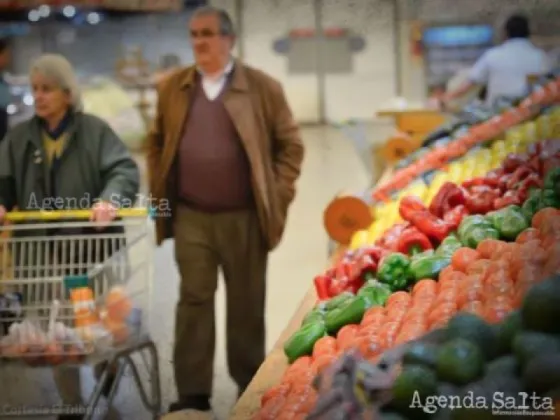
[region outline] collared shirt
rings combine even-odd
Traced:
[[[230,61],[225,68],[223,72],[219,75],[215,77],[210,77],[204,74],[200,69],[198,70],[202,77],[202,86],[204,91],[206,95],[209,100],[215,100],[220,94],[224,88],[226,84],[228,76],[233,71],[234,62]]]
[[[487,86],[487,96],[486,103],[491,106],[499,97],[511,98],[519,98],[525,96],[528,92],[529,87],[527,81],[528,75],[544,75],[550,71],[549,59],[544,51],[536,47],[527,39],[516,38],[507,41],[500,45],[490,49],[476,62],[470,72],[469,79],[473,82]]]

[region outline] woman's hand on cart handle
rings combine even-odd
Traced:
[[[5,207],[1,205],[0,206],[0,225],[4,224],[6,219],[7,211]]]
[[[91,221],[99,224],[98,228],[101,229],[108,226],[117,216],[117,208],[112,204],[108,202],[97,202],[92,208]]]

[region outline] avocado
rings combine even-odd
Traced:
[[[437,395],[440,397],[448,397],[446,398],[456,397],[460,395],[461,390],[454,385],[444,382],[440,382],[438,386],[438,390]],[[452,414],[453,410],[449,407],[439,407],[437,412],[432,415],[431,420],[449,420],[452,418]]]
[[[397,413],[393,412],[382,412],[379,418],[379,420],[407,420],[407,418]]]
[[[560,275],[557,275],[550,279],[535,285],[529,290],[523,302],[521,310],[524,326],[528,329],[543,332],[560,334],[560,322],[557,321],[560,319]]]
[[[486,372],[485,376],[510,376],[514,377],[518,375],[520,371],[519,363],[515,356],[511,355],[507,355],[498,358],[486,365]]]
[[[511,353],[513,340],[515,336],[518,332],[522,330],[523,326],[522,317],[520,311],[514,311],[507,316],[500,324],[497,324],[497,331],[498,350],[499,354],[507,354]]]
[[[478,345],[464,338],[456,338],[444,344],[439,352],[436,367],[438,378],[456,385],[465,385],[481,377],[484,372],[484,354]]]
[[[553,353],[537,355],[527,365],[523,373],[523,379],[525,384],[528,389],[542,395],[560,386],[560,352],[558,353]]]
[[[448,340],[460,338],[467,340],[477,345],[483,352],[487,360],[491,360],[496,352],[497,342],[496,332],[492,327],[481,318],[476,315],[468,313],[459,313],[452,318],[449,322],[446,329],[446,335]]]
[[[515,335],[513,343],[513,351],[521,367],[525,367],[535,357],[540,355],[560,352],[560,338],[539,332],[527,331],[523,331]]]
[[[412,343],[404,354],[402,360],[404,365],[418,364],[427,366],[431,368],[435,368],[437,362],[437,358],[439,347],[432,343],[416,342]]]
[[[477,404],[478,400],[486,402],[491,401],[492,395],[486,389],[484,382],[480,381],[472,383],[465,387],[459,395],[459,400],[463,404],[472,404],[472,406],[464,405],[457,407],[452,410],[451,417],[452,420],[488,420],[493,419],[492,409],[490,404],[486,407]],[[466,403],[467,399],[473,402]]]
[[[410,407],[414,400],[416,392],[423,406],[426,398],[437,394],[437,377],[434,371],[426,366],[418,365],[409,365],[404,367],[399,375],[395,380],[393,384],[392,391],[393,398],[392,403],[400,412],[407,413],[412,411]],[[419,411],[416,414],[420,415],[421,409],[417,408],[413,411]]]

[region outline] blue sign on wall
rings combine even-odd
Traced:
[[[426,29],[423,34],[423,44],[428,47],[462,47],[489,44],[493,43],[494,31],[491,25],[462,25],[458,26],[435,27]]]

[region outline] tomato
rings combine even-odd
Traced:
[[[295,378],[296,378],[307,371],[311,369],[312,359],[308,356],[304,356],[299,358],[290,365],[285,372],[283,377],[282,382],[291,382]]]
[[[442,283],[443,284],[444,284],[450,281],[455,281],[461,278],[465,274],[460,271],[455,270],[451,265],[449,265],[441,271],[438,277],[438,288],[440,288]]]
[[[334,353],[332,354],[320,354],[319,356],[315,357],[314,356],[313,365],[312,363],[313,368],[318,374],[322,372],[325,368],[329,367],[336,359],[336,357]]]
[[[528,242],[535,239],[540,239],[540,235],[538,229],[532,228],[528,228],[518,235],[515,242],[519,244],[524,244],[522,243]]]
[[[374,326],[370,325],[360,328],[355,337],[355,340],[359,338],[363,337],[364,336],[376,335],[378,333],[380,329],[382,324]],[[355,344],[355,341],[354,342],[353,344]]]
[[[443,303],[450,302],[454,303],[455,302],[456,302],[457,297],[457,293],[456,289],[448,289],[440,292],[437,296],[433,304],[435,306],[437,306]]]
[[[405,308],[395,308],[392,310],[388,311],[388,312],[385,319],[385,323],[390,323],[395,322],[401,324],[408,310]]]
[[[560,246],[560,232],[556,233],[544,235],[543,235],[541,243],[541,245],[547,252],[551,252],[550,249],[556,247],[554,248],[559,248]],[[552,251],[554,252],[558,252],[557,249],[556,251]]]
[[[398,334],[395,339],[394,344],[396,346],[406,343],[419,338],[423,336],[427,331],[427,327],[422,327],[421,329],[415,330],[414,329],[410,330],[406,330]]]
[[[482,275],[478,274],[472,274],[474,275],[465,276],[465,278],[461,281],[459,283],[458,287],[460,290],[466,288],[478,288],[483,286],[483,279]]]
[[[504,259],[495,259],[497,260],[492,260],[491,264],[489,265],[484,277],[485,279],[489,276],[497,272],[504,272],[508,274],[508,276],[511,271],[511,266],[510,262]]]
[[[357,342],[357,346],[361,355],[367,359],[377,356],[382,353],[385,349],[383,346],[380,336],[375,335],[371,336],[365,336],[360,338]]]
[[[477,251],[467,247],[463,247],[455,251],[452,256],[451,263],[454,269],[461,272],[465,272],[469,264],[479,259],[481,255]]]
[[[485,305],[484,318],[487,322],[492,323],[498,323],[502,321],[513,309],[513,305],[508,302],[494,302],[488,305]]]
[[[432,325],[436,321],[443,318],[452,317],[458,310],[456,302],[445,302],[438,305],[433,308],[428,315],[427,320],[428,325]]]
[[[534,284],[538,282],[542,279],[543,275],[543,267],[537,265],[531,264],[524,264],[518,269],[515,279],[515,283],[518,284],[520,283],[525,284]]]
[[[426,296],[434,296],[437,291],[438,285],[436,281],[431,279],[424,279],[419,281],[413,286],[412,293],[412,297],[413,301]]]
[[[274,386],[265,391],[261,398],[261,406],[265,406],[268,401],[280,397],[286,397],[290,390],[292,384],[283,382],[278,385]]]
[[[479,254],[481,259],[491,259],[493,255],[501,253],[507,249],[507,243],[503,241],[492,239],[485,239],[478,244],[476,249]]]
[[[532,227],[542,232],[542,229],[546,229],[549,225],[558,219],[559,215],[559,210],[555,208],[550,207],[539,210],[533,217],[532,220]]]
[[[385,323],[380,329],[378,335],[381,345],[384,349],[388,349],[393,347],[394,340],[399,329],[401,324],[391,323]]]
[[[518,284],[515,289],[513,297],[512,304],[514,308],[520,308],[526,295],[531,286],[533,285],[529,284],[521,284],[523,285]]]
[[[279,395],[267,401],[267,402],[261,409],[259,413],[259,420],[273,420],[277,419],[286,403],[287,397]]]
[[[456,271],[452,271],[454,272],[449,272],[447,276],[443,279],[440,280],[438,284],[438,291],[441,291],[443,289],[451,288],[455,288],[466,276],[466,274],[462,272]]]
[[[479,316],[483,318],[484,316],[484,306],[482,302],[478,300],[477,301],[473,301],[469,302],[461,307],[461,311],[463,311],[471,313]]]
[[[340,351],[342,349],[347,350],[352,344],[359,331],[359,327],[356,325],[346,325],[339,330],[337,334],[337,347]]]
[[[313,358],[326,354],[329,355],[336,353],[337,349],[337,342],[336,338],[329,336],[324,336],[317,341],[314,345],[312,354]]]
[[[486,271],[492,262],[488,259],[480,259],[473,262],[467,267],[466,274],[469,275],[477,274],[485,276]]]
[[[384,320],[385,314],[385,308],[384,308],[380,306],[376,306],[371,308],[366,311],[360,325],[364,325],[372,323],[377,323]]]
[[[392,293],[387,300],[386,305],[387,309],[388,308],[396,306],[402,306],[407,307],[410,305],[411,301],[411,295],[407,292],[402,291],[399,291]]]
[[[457,305],[460,308],[471,302],[481,300],[483,296],[483,292],[481,288],[474,288],[472,289],[464,289],[459,292],[456,299]]]

